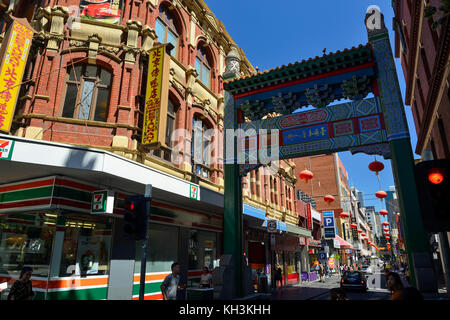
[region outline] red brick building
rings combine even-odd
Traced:
[[[405,104],[411,106],[418,140],[415,152],[422,156],[425,149],[431,150],[435,159],[450,159],[450,115],[448,111],[450,107],[449,74],[450,67],[448,63],[450,46],[449,21],[448,11],[444,12],[438,9],[444,4],[439,0],[416,1],[410,0],[400,1],[393,1],[395,40],[395,56],[400,59],[406,84]]]

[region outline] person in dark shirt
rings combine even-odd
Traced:
[[[32,283],[30,279],[32,274],[33,269],[30,267],[24,267],[21,272],[19,280],[15,281],[12,287],[8,296],[8,300],[32,300],[34,296],[34,293],[32,289]]]

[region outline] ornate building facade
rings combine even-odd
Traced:
[[[183,266],[180,278],[189,285],[195,285],[204,266],[214,269],[223,250],[223,197],[224,187],[223,154],[224,91],[222,85],[227,56],[236,58],[241,75],[248,75],[255,72],[251,64],[203,0],[141,0],[133,1],[37,0],[33,1],[5,0],[0,3],[2,41],[10,21],[8,16],[27,19],[35,31],[10,132],[0,137],[12,146],[10,161],[2,161],[2,171],[7,172],[0,181],[0,219],[3,224],[1,246],[15,238],[19,228],[24,240],[15,244],[28,253],[17,260],[15,249],[1,250],[3,263],[10,265],[9,274],[0,274],[0,281],[11,284],[23,264],[31,264],[36,270],[32,279],[39,299],[138,299],[140,253],[133,244],[123,238],[123,201],[127,194],[143,193],[143,185],[152,184],[154,190],[150,223],[146,281],[152,283],[145,291],[145,299],[162,299],[159,284],[170,271],[170,263],[178,260]],[[279,220],[280,232],[272,249],[265,241],[268,252],[263,262],[269,266],[265,272],[270,275],[274,257],[285,267],[286,281],[298,281],[299,275],[291,258],[299,243],[298,234],[309,235],[308,231],[299,229],[294,192],[295,176],[292,164],[282,162],[276,173],[262,167],[243,178],[246,227],[251,228],[247,209],[262,211],[261,220],[274,219]],[[160,43],[167,43],[170,51],[169,91],[165,145],[153,150],[143,147],[141,141],[149,59],[148,51]],[[114,212],[109,215],[93,215],[91,211],[92,191],[106,188],[114,194]],[[129,279],[123,269],[110,260],[119,254],[127,264]],[[32,237],[42,245],[38,256],[28,246]],[[265,228],[259,222],[247,239],[256,239],[255,231],[264,233]],[[247,245],[247,254],[252,260],[254,255]],[[91,261],[87,266],[82,264],[82,257]],[[37,225],[25,227],[27,220]],[[276,248],[279,256],[271,257]]]

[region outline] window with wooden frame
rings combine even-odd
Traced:
[[[172,56],[177,57],[179,36],[181,34],[179,28],[177,28],[177,21],[175,16],[167,6],[159,6],[159,15],[155,23],[155,31],[157,36],[160,43],[171,43],[174,47],[170,53]]]
[[[107,122],[108,109],[110,97],[112,78],[112,73],[106,69],[96,65],[80,64],[68,68],[65,84],[65,89],[64,102],[61,116],[63,117],[87,120],[102,121]]]
[[[211,84],[211,72],[212,64],[210,59],[209,58],[206,48],[205,48],[201,45],[200,44],[197,48],[197,54],[195,60],[195,68],[198,73],[198,77],[203,84],[209,88],[210,88]]]
[[[166,132],[165,137],[165,143],[168,148],[163,148],[157,149],[152,151],[153,155],[161,158],[167,161],[171,161],[171,151],[173,144],[171,140],[173,132],[176,128],[176,114],[178,110],[178,105],[169,97],[168,101],[167,114]]]
[[[204,178],[210,178],[211,170],[210,172],[211,158],[211,154],[210,154],[213,141],[213,138],[208,130],[210,127],[208,124],[197,116],[193,118],[192,129],[191,156],[193,168],[193,173]]]

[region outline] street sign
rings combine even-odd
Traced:
[[[110,190],[101,190],[97,191],[94,191],[92,195],[91,212],[93,214],[99,214],[104,213],[111,214],[113,213],[114,201],[114,192]]]
[[[277,220],[267,220],[267,232],[271,233],[275,233],[277,230]]]
[[[324,238],[327,239],[334,239],[336,235],[335,229],[335,225],[334,212],[333,210],[329,211],[323,211],[323,216],[324,234]]]
[[[318,253],[319,260],[326,260],[327,258],[327,256],[326,252],[319,252],[319,255]]]

